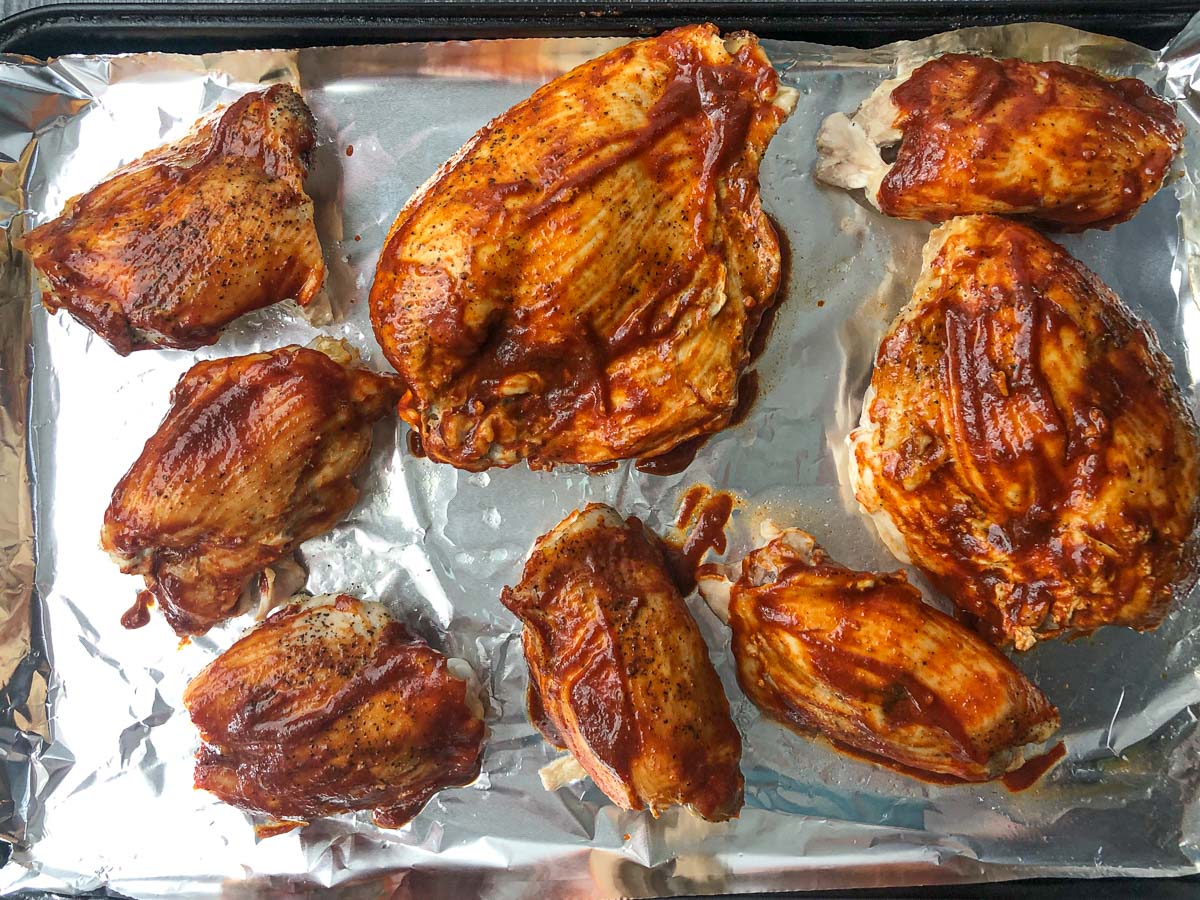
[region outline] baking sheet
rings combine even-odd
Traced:
[[[159,617],[137,632],[119,626],[141,580],[121,575],[96,545],[108,494],[166,411],[170,387],[195,360],[302,342],[324,332],[350,339],[375,366],[386,366],[370,329],[365,300],[382,238],[408,195],[479,127],[553,76],[620,43],[619,39],[522,40],[227,53],[202,57],[164,54],[31,60],[0,56],[0,494],[0,683],[4,683],[0,835],[16,844],[0,889],[111,890],[136,897],[250,895],[323,884],[412,897],[643,896],[1002,879],[1038,875],[1158,875],[1197,872],[1200,855],[1200,613],[1195,595],[1180,603],[1154,635],[1108,629],[1087,640],[1043,644],[1017,660],[1061,709],[1068,758],[1039,789],[1012,795],[999,785],[939,787],[852,760],[764,720],[738,690],[722,627],[694,596],[691,600],[745,739],[746,806],[737,822],[712,825],[675,810],[658,819],[615,809],[588,780],[547,794],[536,771],[555,755],[526,720],[518,622],[498,604],[499,588],[515,581],[532,540],[581,504],[603,500],[664,530],[685,488],[699,481],[739,494],[727,558],[740,557],[763,517],[807,528],[841,561],[859,568],[896,568],[846,487],[844,437],[857,419],[876,343],[913,285],[928,225],[884,219],[850,195],[812,182],[815,130],[830,111],[852,111],[877,83],[933,54],[955,50],[1058,59],[1140,77],[1177,101],[1190,134],[1177,178],[1127,224],[1061,240],[1153,325],[1195,410],[1200,354],[1198,179],[1200,20],[1161,53],[1057,26],[1034,24],[967,30],[867,51],[774,40],[763,45],[801,101],[770,147],[761,171],[764,202],[793,247],[787,294],[759,368],[763,390],[749,419],[711,440],[684,474],[644,476],[627,464],[599,477],[569,466],[550,473],[518,468],[471,474],[406,454],[403,425],[384,421],[361,479],[363,498],[343,524],[303,546],[311,592],[345,591],[381,601],[439,648],[473,663],[493,697],[483,774],[473,786],[441,792],[408,827],[379,830],[365,814],[335,817],[278,837],[256,840],[250,817],[190,787],[196,736],[179,701],[186,681],[251,624],[245,615],[182,647]],[[10,241],[121,164],[186,131],[196,116],[258,85],[286,79],[299,85],[318,119],[321,135],[310,185],[341,322],[317,329],[283,306],[239,320],[215,346],[196,352],[144,351],[122,359],[66,315],[47,316]]]

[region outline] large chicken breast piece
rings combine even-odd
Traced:
[[[594,504],[573,513],[536,543],[519,585],[504,590],[500,601],[524,622],[523,641],[529,677],[529,717],[550,744],[567,750],[607,796],[622,809],[649,809],[654,814],[679,803],[703,818],[718,821],[737,816],[742,804],[741,744],[720,679],[710,661],[706,645],[674,583],[660,546],[635,518],[626,522],[610,507]]]
[[[925,248],[923,270],[909,305],[900,313],[880,345],[860,427],[850,434],[852,475],[860,505],[875,516],[881,535],[898,557],[922,567],[954,602],[979,620],[993,638],[1027,649],[1040,639],[1067,632],[1086,633],[1109,623],[1147,630],[1159,624],[1173,596],[1194,582],[1198,558],[1196,530],[1200,481],[1196,424],[1173,378],[1172,367],[1149,329],[1097,277],[1060,247],[1024,225],[988,216],[957,218],[935,230]]]
[[[918,773],[971,781],[991,780],[1023,764],[1026,746],[1043,744],[1059,726],[1059,714],[1052,704],[1002,653],[966,627],[923,601],[902,571],[884,574],[854,571],[832,560],[804,531],[787,528],[724,574],[711,566],[700,578],[701,592],[732,629],[732,645],[742,689],[765,714],[803,733],[822,735],[839,745]]]
[[[368,456],[374,423],[388,412],[399,393],[395,378],[358,367],[344,344],[326,339],[319,344],[323,350],[289,346],[266,352],[199,362],[184,374],[174,389],[168,414],[115,488],[103,522],[101,545],[127,573],[141,574],[168,622],[179,635],[200,634],[235,612],[244,590],[263,569],[290,555],[301,543],[332,528],[351,508],[360,495],[353,478]]]
[[[731,418],[751,339],[780,282],[780,241],[760,206],[757,174],[764,149],[795,103],[795,93],[783,87],[753,36],[744,34],[722,40],[712,25],[685,27],[614,50],[551,82],[483,128],[417,192],[399,214],[382,251],[370,297],[372,323],[386,355],[408,384],[399,413],[418,433],[430,458],[473,470],[526,460],[538,467],[661,455],[689,438],[721,429]]]
[[[1160,189],[1183,140],[1184,129],[1171,106],[1137,78],[1108,78],[1085,68],[1059,63],[948,54],[921,65],[907,79],[884,81],[851,118],[838,112],[827,119],[818,135],[817,178],[835,186],[865,190],[868,201],[890,216],[939,222],[957,215],[984,213],[1018,216],[1065,230],[1112,226],[1129,218]],[[885,162],[880,148],[896,146],[894,163]]]
[[[304,188],[308,157],[316,141],[315,123],[300,94],[288,85],[278,85],[242,96],[219,115],[203,120],[185,138],[152,151],[69,202],[61,216],[34,229],[25,237],[24,246],[44,280],[43,303],[51,313],[64,309],[124,355],[134,350],[162,347],[191,349],[216,342],[224,326],[243,314],[291,297],[305,307],[319,294],[326,271],[313,219],[313,204]]]
[[[468,784],[479,775],[485,728],[477,683],[454,673],[457,665],[391,619],[383,605],[340,594],[293,601],[243,636],[190,681],[183,701],[203,741],[196,759],[195,784],[235,806],[299,824],[313,817],[373,808],[377,824],[398,828],[417,814],[433,794],[446,787]]]

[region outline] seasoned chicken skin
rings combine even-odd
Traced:
[[[127,573],[141,573],[170,625],[180,634],[201,634],[233,612],[253,576],[292,553],[303,541],[329,530],[357,501],[358,491],[351,480],[368,455],[374,422],[386,413],[399,395],[395,379],[353,366],[349,350],[337,341],[326,342],[327,353],[291,345],[274,351],[200,362],[183,375],[172,394],[170,408],[163,422],[115,489],[104,520],[101,543]]]
[[[765,147],[794,105],[796,92],[779,86],[777,76],[753,35],[742,34],[723,40],[712,25],[685,27],[614,50],[551,82],[483,128],[410,199],[392,227],[379,261],[370,297],[372,324],[386,355],[408,384],[399,413],[418,433],[429,458],[474,470],[526,460],[536,467],[661,455],[685,440],[724,428],[733,413],[751,339],[780,282],[780,242],[760,206],[757,172]]]
[[[23,245],[44,277],[43,303],[51,313],[63,308],[122,354],[154,347],[193,348],[214,343],[225,325],[245,313],[292,297],[303,307],[315,298],[324,280],[325,268],[313,220],[313,203],[304,191],[305,160],[315,142],[314,121],[301,96],[290,86],[279,85],[241,97],[219,117],[201,121],[185,138],[148,153],[79,197],[73,198],[59,217],[30,231]]]
[[[851,433],[851,467],[859,503],[875,517],[883,539],[900,559],[920,565],[954,602],[981,621],[991,637],[1027,650],[1036,640],[1065,632],[1086,633],[1108,623],[1149,630],[1159,623],[1175,591],[1193,582],[1199,557],[1195,535],[1200,487],[1196,425],[1172,377],[1172,368],[1150,331],[1097,277],[1055,244],[1023,225],[990,216],[958,218],[934,231],[924,251],[924,268],[910,302],[881,342],[860,428]]]
[[[399,827],[414,817],[437,790],[471,783],[479,774],[485,729],[477,686],[455,675],[448,660],[390,618],[382,605],[341,594],[294,601],[243,636],[190,682],[182,699],[203,741],[197,756],[195,785],[236,806],[300,825],[310,818],[354,810],[373,809],[375,822],[384,827]]]
[[[838,112],[825,121],[818,136],[817,178],[835,186],[866,189],[867,199],[888,215],[939,222],[960,214],[987,213],[1018,216],[1066,230],[1111,226],[1128,219],[1157,192],[1182,144],[1184,130],[1172,107],[1136,78],[1109,79],[1080,66],[949,54],[921,65],[907,79],[884,82],[851,119]],[[894,164],[885,163],[879,148],[898,143]]]
[[[903,572],[884,574],[853,571],[835,562],[803,531],[787,528],[724,575],[713,568],[699,580],[702,593],[732,628],[732,644],[740,684],[747,695],[765,714],[804,733],[818,733],[838,744],[917,772],[970,781],[990,780],[1022,765],[1024,746],[1044,743],[1060,725],[1057,709],[1004,655],[953,618],[924,603]]]
[[[737,816],[742,804],[741,743],[720,681],[710,661],[704,640],[673,582],[661,548],[635,518],[626,522],[610,507],[594,504],[575,512],[537,541],[518,587],[505,589],[500,601],[524,622],[523,643],[530,674],[528,701],[530,719],[551,745],[566,749],[603,792],[622,809],[648,809],[656,816],[670,805],[683,804],[700,817],[716,821]]]

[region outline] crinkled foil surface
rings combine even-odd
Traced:
[[[16,845],[0,889],[111,890],[136,897],[271,894],[310,885],[348,887],[372,896],[454,897],[637,896],[1000,879],[1024,876],[1194,873],[1200,866],[1200,594],[1183,599],[1155,634],[1108,629],[1087,640],[1043,644],[1017,661],[1061,709],[1068,759],[1037,789],[1014,795],[997,785],[936,787],[844,757],[764,720],[738,690],[722,626],[692,597],[745,739],[746,807],[737,821],[713,826],[676,811],[657,819],[618,810],[587,780],[547,794],[536,771],[554,755],[527,721],[518,623],[497,602],[501,586],[514,582],[533,539],[581,504],[603,500],[661,530],[671,524],[680,494],[695,481],[735,491],[743,500],[731,525],[729,557],[741,555],[764,516],[811,530],[836,558],[858,568],[896,566],[854,505],[845,474],[844,438],[857,417],[878,338],[911,291],[928,225],[885,219],[849,195],[813,183],[814,133],[825,114],[854,108],[879,81],[945,50],[1059,59],[1142,78],[1178,103],[1190,136],[1176,179],[1127,224],[1062,240],[1155,327],[1193,406],[1200,363],[1200,146],[1200,20],[1161,53],[1056,26],[1035,24],[963,31],[867,51],[770,40],[764,46],[801,101],[771,146],[762,169],[763,201],[789,237],[793,258],[786,296],[760,367],[763,389],[750,418],[710,441],[684,474],[644,476],[627,464],[601,477],[578,470],[464,472],[407,455],[403,425],[381,423],[357,508],[332,532],[303,545],[311,592],[345,591],[380,600],[437,646],[472,663],[491,689],[490,733],[481,778],[472,786],[444,791],[405,829],[380,830],[364,815],[338,817],[258,841],[248,816],[191,787],[196,735],[179,700],[186,681],[252,623],[248,614],[183,647],[159,617],[137,632],[118,624],[138,588],[96,546],[109,493],[167,409],[169,389],[195,360],[308,341],[321,331],[348,338],[377,366],[386,365],[370,330],[365,299],[384,234],[410,193],[479,127],[551,77],[621,42],[616,39],[525,40],[217,54],[0,59],[0,539],[1,835]],[[241,319],[215,346],[199,352],[145,351],[122,359],[70,318],[45,314],[13,239],[123,163],[185,132],[196,116],[262,83],[297,82],[321,124],[311,186],[330,269],[329,292],[346,311],[339,323],[316,329],[282,306]]]

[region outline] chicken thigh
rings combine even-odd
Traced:
[[[818,135],[817,179],[847,189],[865,188],[867,199],[888,215],[939,222],[960,214],[987,213],[1019,216],[1065,230],[1112,226],[1129,218],[1157,192],[1182,146],[1184,128],[1171,107],[1137,78],[1110,79],[1084,68],[1060,63],[949,54],[921,65],[907,79],[884,82],[851,119],[839,112],[827,119]],[[885,163],[879,147],[898,144],[894,163]]]
[[[470,784],[479,774],[485,729],[477,684],[462,660],[449,660],[391,619],[382,605],[344,595],[295,600],[243,636],[192,680],[184,694],[185,705],[203,740],[196,762],[195,785],[236,806],[299,826],[312,817],[373,808],[376,823],[384,827],[400,827],[416,815],[432,795],[443,788]]]
[[[1195,532],[1200,501],[1200,454],[1195,423],[1152,332],[1097,277],[1058,246],[1024,225],[989,216],[957,218],[935,230],[924,250],[924,267],[909,305],[900,313],[880,345],[860,427],[851,433],[851,472],[859,502],[876,520],[881,536],[899,559],[917,564],[994,638],[1026,650],[1038,640],[1065,632],[1086,633],[1108,623],[1147,630],[1159,624],[1175,592],[1194,581],[1199,557]]]
[[[660,546],[635,518],[625,522],[611,507],[595,504],[574,513],[537,541],[518,587],[505,589],[500,601],[524,622],[523,642],[529,671],[528,707],[531,720],[551,745],[566,749],[603,792],[622,809],[648,809],[656,816],[670,805],[683,804],[700,817],[716,821],[736,817],[742,805],[741,743],[720,681],[710,661],[704,640],[675,586]]]
[[[323,284],[325,268],[313,220],[313,204],[303,188],[307,157],[315,142],[314,120],[300,95],[288,85],[279,85],[241,97],[218,117],[204,120],[186,137],[143,156],[79,197],[69,200],[61,216],[36,228],[25,237],[24,246],[44,278],[43,303],[51,313],[63,308],[122,354],[153,347],[194,348],[216,342],[223,327],[241,315],[288,298],[308,306]]]
[[[719,430],[731,421],[752,338],[780,283],[780,241],[759,204],[758,167],[766,146],[795,103],[795,92],[783,87],[755,38],[747,33],[722,40],[714,26],[691,26],[618,48],[551,82],[483,128],[409,200],[390,231],[379,261],[370,298],[372,323],[383,350],[408,385],[399,413],[417,432],[429,458],[474,470],[526,460],[534,467],[658,456],[691,438]]]
[[[254,575],[292,553],[302,542],[328,530],[350,510],[359,494],[351,479],[368,456],[374,423],[393,405],[399,392],[394,377],[379,375],[353,365],[351,352],[338,341],[325,341],[323,351],[292,346],[273,351],[198,363],[183,375],[171,396],[171,406],[161,425],[115,489],[104,520],[100,543],[127,573],[141,573],[169,624],[181,635],[201,634],[232,613]]]
[[[903,572],[884,574],[853,571],[835,562],[803,531],[788,528],[727,572],[710,565],[699,581],[704,597],[730,626],[739,682],[747,695],[766,715],[805,733],[818,733],[838,744],[917,772],[970,781],[988,781],[1022,765],[1024,746],[1044,743],[1059,726],[1059,714],[1052,704],[1004,655],[954,619],[924,603]]]

